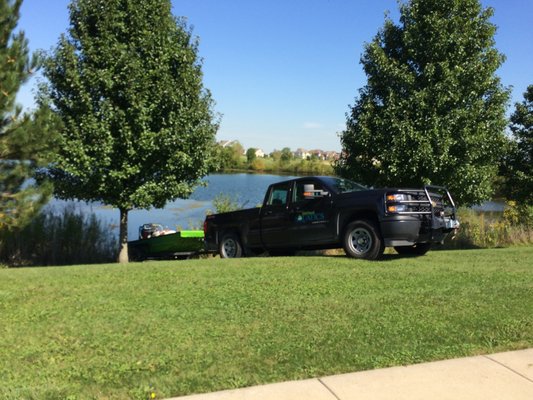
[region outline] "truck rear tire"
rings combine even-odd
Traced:
[[[399,254],[401,255],[422,256],[426,254],[430,249],[431,247],[431,243],[418,243],[411,246],[398,246],[394,247],[395,251]]]
[[[221,258],[238,258],[242,257],[243,253],[243,249],[239,239],[234,233],[228,233],[230,234],[225,234],[219,244],[219,253]]]
[[[353,222],[352,222],[346,227],[343,240],[343,246],[346,253],[349,257],[360,259],[375,260],[379,259],[383,255],[384,249],[384,244],[378,229],[376,225],[372,222],[367,220],[358,220]]]

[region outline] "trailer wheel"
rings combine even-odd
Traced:
[[[349,223],[346,228],[343,240],[343,246],[347,255],[354,258],[372,260],[377,260],[383,255],[384,249],[384,244],[377,227],[373,222],[366,220],[360,220]]]
[[[220,242],[219,247],[219,253],[221,258],[238,258],[242,257],[243,253],[243,249],[238,237],[232,233],[228,233],[230,234],[225,234]]]
[[[418,243],[411,246],[398,246],[394,247],[395,251],[399,254],[401,255],[422,256],[426,254],[430,249],[431,247],[431,243]]]
[[[147,257],[143,248],[133,247],[135,248],[129,248],[128,251],[129,259],[132,261],[136,262],[140,262],[146,260]]]

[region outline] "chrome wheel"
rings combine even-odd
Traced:
[[[225,258],[233,258],[236,256],[237,252],[237,245],[234,239],[233,238],[229,238],[224,241],[223,246],[222,246]]]
[[[372,260],[377,260],[383,255],[384,247],[384,243],[379,231],[378,227],[374,221],[364,220],[357,220],[348,224],[344,232],[343,241],[343,246],[347,255],[354,258]]]
[[[242,257],[243,253],[242,247],[236,235],[232,234],[226,234],[223,238],[219,246],[219,253],[222,258],[237,258]]]
[[[371,235],[369,231],[361,227],[352,230],[349,235],[349,240],[348,244],[353,252],[359,255],[363,255],[367,253],[372,247],[373,240]]]

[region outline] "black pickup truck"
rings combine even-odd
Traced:
[[[304,177],[270,185],[266,193],[262,207],[211,215],[207,216],[204,224],[205,244],[207,252],[217,252],[224,258],[247,256],[267,251],[272,255],[292,255],[298,250],[307,250],[343,248],[348,256],[373,260],[381,258],[385,247],[394,247],[399,254],[422,255],[428,251],[433,243],[440,243],[459,226],[454,202],[448,190],[444,187],[426,186],[422,189],[400,189],[394,188],[370,189],[346,179],[331,177]]]

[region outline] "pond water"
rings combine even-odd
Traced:
[[[137,240],[139,226],[145,223],[159,223],[171,229],[201,229],[207,211],[214,211],[212,200],[219,195],[228,195],[231,200],[244,207],[254,207],[262,203],[267,188],[270,184],[284,180],[294,178],[291,176],[237,173],[239,174],[213,174],[203,179],[205,186],[198,187],[188,200],[179,199],[168,203],[164,209],[134,210],[129,212],[128,227],[128,240]],[[105,223],[118,234],[119,210],[95,202],[91,203],[76,201],[65,201],[54,199],[47,206],[57,211],[65,207],[72,207],[85,213],[93,212],[101,221]]]
[[[159,223],[171,229],[202,229],[204,219],[207,211],[215,211],[211,200],[220,195],[227,195],[235,202],[245,208],[255,207],[263,202],[263,198],[268,186],[273,183],[293,178],[295,176],[281,175],[257,174],[235,173],[237,174],[213,174],[203,179],[205,186],[198,187],[188,200],[179,199],[168,203],[164,209],[134,210],[129,213],[128,234],[128,240],[138,239],[138,227],[145,223]],[[64,201],[53,199],[48,206],[58,210],[66,206],[73,207],[87,213],[92,212],[118,234],[119,210],[97,203],[91,203],[76,201]],[[473,208],[478,211],[492,211],[499,212],[503,211],[503,204],[496,202],[488,202]]]

